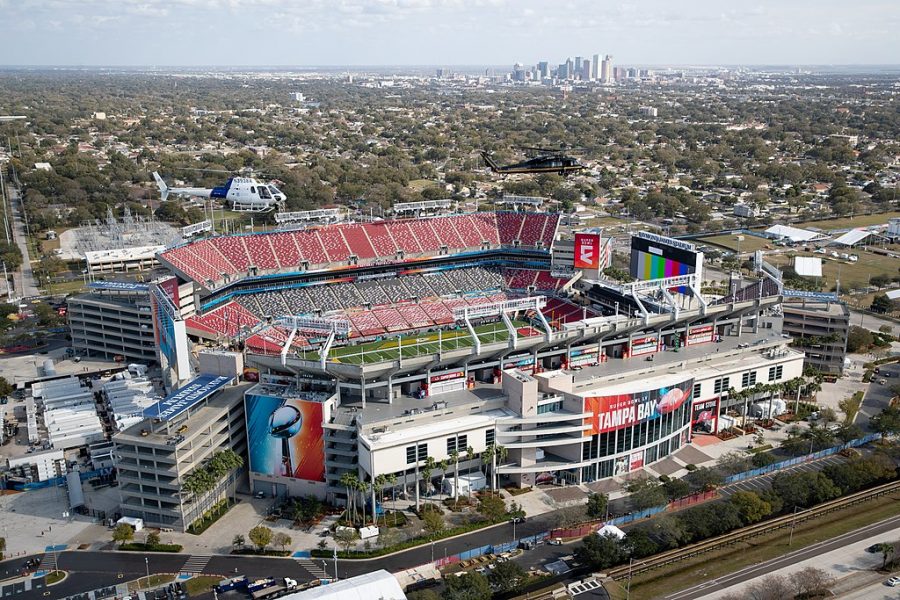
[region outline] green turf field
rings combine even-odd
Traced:
[[[474,343],[465,327],[441,332],[440,337],[437,332],[418,334],[406,334],[402,336],[354,345],[333,348],[329,355],[329,361],[351,364],[375,363],[397,360],[401,352],[404,359],[437,353],[440,339],[441,350],[445,352],[472,347]],[[475,328],[477,334],[482,343],[506,342],[510,334],[502,322],[481,325]],[[318,360],[318,351],[312,351],[299,354],[305,360]],[[512,321],[516,328],[529,327],[525,321]]]

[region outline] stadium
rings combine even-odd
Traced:
[[[802,374],[803,354],[790,349],[777,319],[783,292],[779,272],[759,259],[757,277],[746,283],[735,279],[727,296],[714,298],[701,294],[703,255],[689,243],[642,232],[631,237],[631,283],[612,282],[601,274],[610,263],[613,241],[596,231],[562,231],[559,215],[539,212],[480,212],[354,223],[347,222],[265,233],[210,237],[166,249],[157,258],[174,276],[150,284],[159,357],[174,387],[198,373],[197,344],[240,351],[244,369],[237,378],[258,383],[243,395],[250,480],[253,490],[277,496],[313,494],[338,503],[346,498],[341,476],[351,471],[364,481],[393,476],[394,493],[406,498],[429,492],[435,483],[423,480],[419,469],[429,459],[458,461],[461,474],[476,479],[483,464],[492,464],[491,476],[503,485],[580,484],[621,475],[660,461],[689,443],[696,432],[713,433],[734,423],[736,414],[747,414],[752,400],[729,401],[729,393],[763,382],[785,381]],[[123,496],[123,510],[153,522],[156,511],[138,509]]]

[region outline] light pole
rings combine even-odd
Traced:
[[[626,592],[626,600],[630,599],[630,588],[632,577],[633,556],[629,561],[628,579],[627,583]]]
[[[794,531],[796,515],[799,508],[798,506],[795,506],[792,517],[790,533],[789,538],[789,546],[793,545],[792,544],[792,540]]]
[[[145,556],[145,563],[147,580],[147,584],[149,587],[149,558]]]

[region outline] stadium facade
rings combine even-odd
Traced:
[[[715,301],[701,294],[703,255],[687,242],[640,233],[632,243],[632,283],[609,281],[601,273],[610,264],[612,241],[595,231],[560,237],[558,215],[535,212],[497,212],[321,226],[295,231],[213,237],[168,249],[157,257],[176,277],[150,285],[161,362],[173,383],[193,376],[189,339],[235,347],[244,353],[244,381],[258,382],[244,394],[250,479],[254,490],[277,496],[311,494],[341,503],[346,492],[339,478],[348,471],[371,483],[378,475],[394,475],[394,493],[412,497],[444,477],[485,469],[502,484],[526,486],[546,481],[581,483],[623,474],[664,459],[690,441],[697,431],[715,431],[734,421],[728,415],[746,414],[751,400],[729,400],[730,394],[763,382],[781,382],[802,374],[803,354],[792,350],[780,329],[781,284],[774,269],[760,269],[756,280]],[[447,471],[417,485],[427,459],[451,461]]]

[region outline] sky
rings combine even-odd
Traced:
[[[900,63],[900,0],[403,0],[0,0],[0,65],[171,66],[214,65],[218,66],[475,65],[533,64],[544,59],[556,65],[569,57],[611,54],[618,65],[839,65]]]

